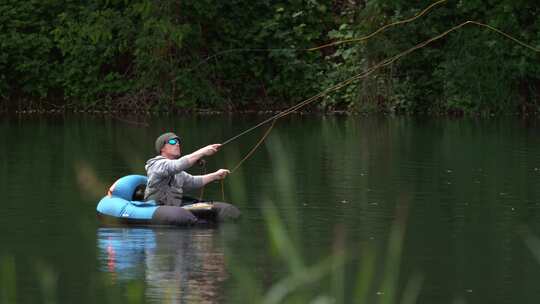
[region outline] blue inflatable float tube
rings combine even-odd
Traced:
[[[216,224],[220,222],[237,220],[240,216],[240,211],[234,206],[226,203],[216,202],[201,202],[195,201],[182,207],[158,205],[154,200],[144,201],[143,196],[147,181],[147,177],[140,175],[128,175],[119,179],[111,186],[107,195],[101,199],[97,206],[97,216],[101,223],[108,225],[164,225],[185,226],[197,224]]]

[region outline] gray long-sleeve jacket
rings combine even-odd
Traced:
[[[148,160],[145,166],[147,172],[148,180],[147,186],[145,192],[145,200],[155,200],[158,204],[180,206],[184,190],[189,190],[199,188],[203,186],[203,180],[201,176],[193,176],[184,171],[190,167],[188,160],[185,156],[178,159],[172,160],[162,156],[157,156]]]

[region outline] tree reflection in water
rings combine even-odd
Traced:
[[[227,278],[225,267],[223,248],[218,241],[218,229],[178,229],[156,228],[107,228],[103,227],[97,229],[98,255],[100,270],[110,274],[114,283],[119,283],[144,279],[146,287],[146,299],[152,302],[180,303],[187,300],[199,303],[214,303],[223,298],[222,282]]]

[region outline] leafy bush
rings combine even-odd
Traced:
[[[315,50],[309,49],[330,42],[367,36],[385,25],[415,16],[433,2],[425,0],[413,4],[399,0],[343,2],[317,0],[258,2],[235,0],[216,3],[208,0],[192,2],[138,0],[134,1],[100,0],[87,3],[66,3],[30,0],[23,3],[8,1],[0,5],[0,96],[11,108],[63,106],[73,109],[121,109],[131,111],[210,108],[228,110],[271,108],[280,109],[300,102],[359,74],[379,63],[468,20],[477,20],[495,27],[532,46],[533,50],[484,27],[469,24],[381,69],[324,97],[318,105],[322,110],[373,111],[419,113],[455,112],[460,113],[529,112],[538,110],[540,25],[537,2],[530,0],[514,2],[507,0],[494,3],[485,0],[465,1],[449,0],[434,7],[425,15],[411,22],[391,27],[362,42],[342,43]]]

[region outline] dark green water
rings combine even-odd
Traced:
[[[385,248],[398,205],[408,209],[400,267],[398,298],[413,274],[419,274],[423,279],[417,303],[539,303],[540,291],[536,285],[540,277],[540,266],[519,232],[526,228],[540,237],[540,124],[516,119],[469,120],[344,117],[293,117],[279,121],[267,142],[225,184],[226,199],[242,208],[243,218],[239,223],[208,229],[105,228],[96,221],[95,206],[116,178],[129,174],[144,173],[144,162],[153,155],[153,141],[162,131],[173,130],[182,136],[184,152],[189,152],[205,144],[224,141],[263,119],[259,117],[233,116],[210,116],[149,119],[145,126],[118,120],[82,116],[65,118],[0,118],[0,189],[3,196],[0,214],[0,303],[76,303],[111,303],[130,295],[151,303],[223,303],[254,302],[241,278],[247,278],[264,292],[289,272],[270,243],[263,214],[271,206],[275,206],[282,217],[288,233],[304,264],[313,265],[329,256],[338,247],[349,256],[342,280],[345,302],[354,302],[358,266],[367,247],[379,248],[377,264],[384,263]],[[233,166],[263,134],[262,129],[228,145],[216,156],[208,159],[208,170]],[[332,279],[324,278],[310,285],[316,293],[325,294]],[[205,189],[204,197],[221,199],[220,184],[212,184]],[[376,287],[370,293],[373,302],[386,291]],[[192,173],[199,175],[201,168],[193,168]]]

